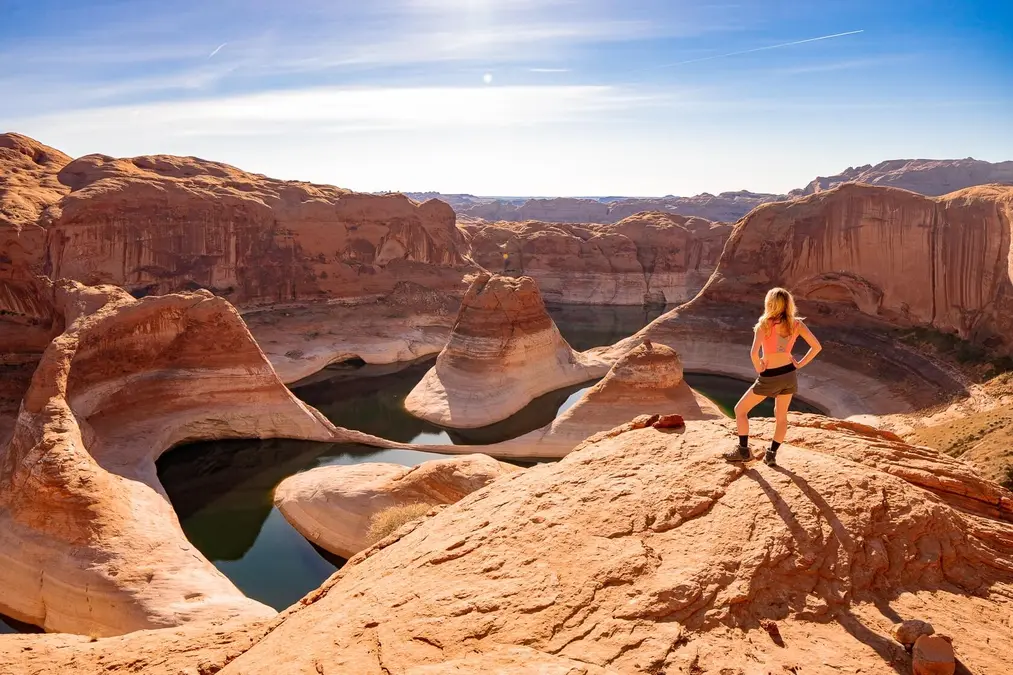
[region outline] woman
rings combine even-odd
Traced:
[[[792,397],[797,391],[797,370],[811,362],[821,350],[821,345],[796,312],[796,306],[792,295],[784,288],[773,288],[766,294],[763,314],[754,328],[754,337],[750,354],[753,365],[759,376],[735,406],[736,419],[739,442],[735,450],[724,457],[731,461],[746,461],[752,458],[748,445],[749,429],[748,413],[768,396],[775,399],[775,430],[772,445],[763,458],[766,464],[772,466],[776,465],[776,453],[787,432],[787,414]],[[801,360],[796,361],[792,355],[792,347],[800,335],[811,347]]]

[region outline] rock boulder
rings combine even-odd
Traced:
[[[409,504],[445,505],[454,503],[500,477],[519,469],[478,454],[425,462],[414,468],[408,468],[401,465],[376,463],[322,467],[298,474],[283,481],[275,490],[274,503],[292,526],[314,544],[340,557],[348,558],[371,545],[368,536],[371,518],[386,509]]]

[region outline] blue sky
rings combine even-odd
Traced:
[[[196,155],[283,178],[311,180],[362,190],[431,190],[500,195],[665,195],[742,189],[781,192],[851,166],[903,157],[1013,159],[1013,4],[1007,0],[753,0],[381,0],[191,1],[109,0],[0,0],[0,129],[25,133],[76,156],[93,152],[122,156],[157,153]]]

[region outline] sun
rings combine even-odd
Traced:
[[[491,84],[493,80],[493,76],[492,74],[487,72],[483,76],[483,80],[486,85]]]

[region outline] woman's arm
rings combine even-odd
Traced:
[[[760,356],[760,351],[762,340],[759,329],[754,329],[754,337],[750,353],[750,355],[753,366],[757,373],[761,373],[765,368],[764,360]]]
[[[798,328],[800,336],[806,341],[810,348],[801,360],[795,361],[796,368],[802,368],[811,362],[819,353],[823,348],[817,339],[810,330],[803,322],[798,321]]]

